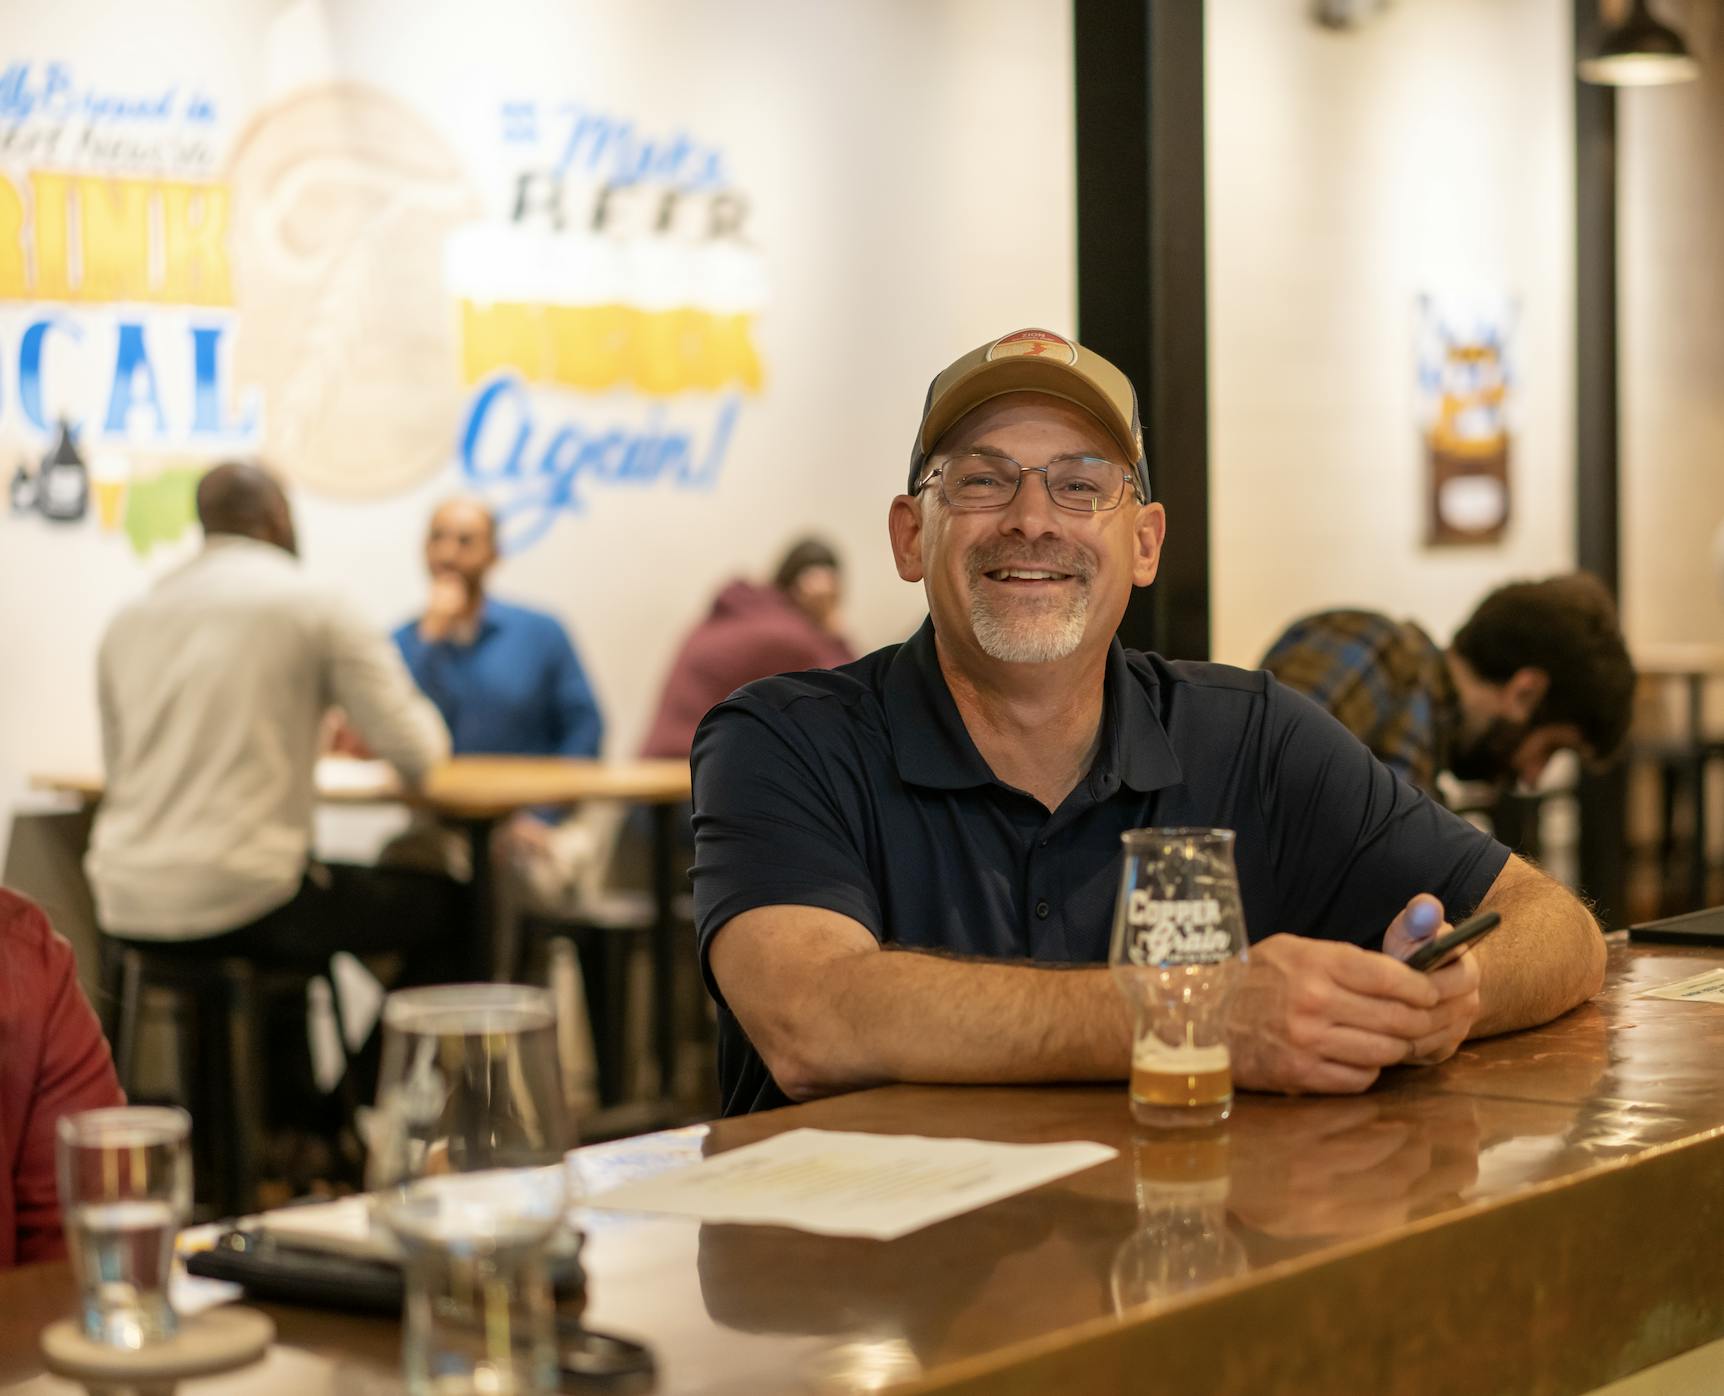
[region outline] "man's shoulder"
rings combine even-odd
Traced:
[[[1211,661],[1180,660],[1168,659],[1156,653],[1126,649],[1124,653],[1128,669],[1140,684],[1165,691],[1170,696],[1182,689],[1222,690],[1261,697],[1267,691],[1268,677],[1262,670],[1250,670]]]
[[[50,945],[55,937],[46,915],[33,901],[0,887],[0,939],[7,947],[27,950],[39,950]]]
[[[225,540],[205,548],[156,580],[148,589],[130,599],[108,620],[102,642],[106,649],[132,641],[148,645],[163,626],[176,631],[213,625],[251,625],[272,616],[321,617],[346,605],[337,588],[313,580],[292,556],[278,548],[249,540]]]
[[[725,748],[738,741],[746,747],[773,732],[779,744],[832,754],[842,750],[855,753],[865,748],[879,756],[890,747],[883,697],[884,680],[901,645],[892,645],[835,669],[813,669],[779,674],[749,682],[715,705],[701,722],[694,747],[697,757],[716,743]]]
[[[844,720],[858,708],[879,708],[883,682],[901,645],[894,644],[872,652],[853,662],[831,669],[811,669],[779,674],[749,682],[727,700],[761,711],[787,716],[799,721]]]
[[[485,602],[486,620],[518,634],[541,640],[568,640],[568,633],[563,621],[550,612],[519,603],[504,600],[487,595]]]

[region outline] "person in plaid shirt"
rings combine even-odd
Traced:
[[[1606,760],[1622,746],[1629,723],[1635,676],[1612,601],[1604,586],[1589,574],[1579,573],[1507,585],[1489,594],[1444,650],[1417,624],[1362,610],[1334,610],[1307,616],[1293,623],[1268,650],[1260,665],[1328,710],[1397,775],[1434,797],[1441,770],[1462,781],[1535,784],[1552,755],[1571,748],[1592,764]]]

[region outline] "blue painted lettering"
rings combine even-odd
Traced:
[[[111,435],[127,435],[130,414],[139,403],[136,396],[136,380],[141,373],[147,394],[142,400],[155,414],[157,436],[165,436],[168,429],[160,398],[156,375],[149,358],[142,323],[124,321],[119,324],[114,372],[103,431]]]
[[[20,341],[18,387],[20,405],[27,419],[38,431],[46,433],[51,429],[43,408],[42,385],[42,358],[43,342],[49,330],[58,330],[68,335],[75,341],[82,341],[82,330],[75,322],[61,315],[51,315],[34,322],[27,327]],[[70,423],[74,432],[81,430],[82,424],[81,420]]]

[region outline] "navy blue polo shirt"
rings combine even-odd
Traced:
[[[834,670],[778,676],[750,684],[710,712],[694,742],[695,915],[703,970],[719,1009],[719,1069],[725,1114],[788,1104],[728,1008],[712,978],[708,957],[713,938],[732,917],[757,907],[789,903],[827,909],[857,920],[883,943],[992,958],[1063,964],[1106,963],[1124,832],[1145,825],[1232,828],[1249,938],[1287,932],[1378,947],[1389,923],[1415,893],[1433,892],[1455,920],[1480,902],[1509,857],[1505,847],[1398,779],[1329,714],[1266,674],[1112,648],[1108,655],[1100,747],[1090,771],[1051,815],[1035,798],[996,779],[971,740],[939,669],[931,619],[911,639]]]

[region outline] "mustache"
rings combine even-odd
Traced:
[[[1096,560],[1090,552],[1072,544],[1050,544],[1038,547],[1000,540],[976,545],[966,557],[966,568],[970,582],[978,581],[985,573],[1008,567],[1059,572],[1069,575],[1086,584],[1095,576]]]

